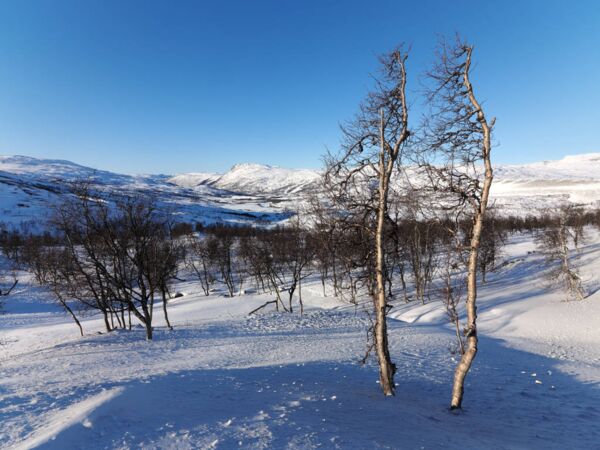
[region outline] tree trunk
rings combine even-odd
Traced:
[[[122,302],[121,304],[121,316],[122,328],[125,329],[126,329],[125,312],[125,306]]]
[[[482,109],[475,97],[469,78],[472,47],[468,51],[463,78],[468,97],[477,114],[477,119],[483,132],[482,153],[485,170],[485,176],[478,208],[475,212],[468,265],[466,311],[467,315],[467,322],[465,330],[466,344],[465,352],[455,370],[454,381],[452,390],[451,409],[461,409],[464,391],[464,381],[476,356],[478,349],[478,339],[476,322],[477,316],[476,300],[477,296],[477,271],[478,255],[484,219],[493,178],[493,174],[490,156],[491,152],[491,128],[488,124]]]
[[[108,314],[106,310],[104,309],[102,310],[104,322],[107,333],[108,332],[112,331],[108,318]]]
[[[339,296],[339,291],[338,280],[336,262],[334,256],[332,263],[333,284],[334,292],[334,296],[337,297]]]
[[[478,340],[476,324],[476,310],[476,288],[476,270],[478,247],[473,245],[476,240],[476,233],[474,229],[468,266],[467,293],[466,307],[467,313],[467,324],[465,329],[466,343],[466,347],[460,361],[455,370],[454,381],[452,390],[451,409],[458,409],[462,407],[462,402],[464,391],[464,381],[478,350]],[[477,220],[476,227],[479,225],[479,230],[481,221]]]
[[[387,301],[385,289],[384,245],[383,240],[384,228],[387,211],[387,199],[389,187],[389,182],[391,171],[387,167],[393,164],[386,164],[385,153],[386,152],[383,135],[383,111],[381,121],[382,146],[379,163],[379,202],[377,212],[377,222],[375,238],[376,248],[376,276],[375,307],[376,319],[374,327],[374,334],[377,357],[379,362],[380,380],[380,384],[383,391],[386,396],[391,396],[395,394],[394,375],[396,370],[389,353],[387,333]]]
[[[167,296],[166,292],[162,289],[161,294],[162,294],[163,310],[165,321],[167,325],[170,330],[174,330],[169,320],[167,309]]]
[[[288,301],[289,307],[289,312],[292,313],[293,313],[293,296],[297,286],[297,284],[296,280],[294,280],[291,285],[288,291],[289,297],[289,303]]]
[[[148,305],[146,304],[147,300],[141,302],[142,310],[144,315],[140,317],[140,319],[145,326],[147,335],[147,340],[152,340],[153,336],[152,322],[152,318],[151,313],[148,308]]]
[[[299,300],[300,310],[301,315],[303,314],[304,310],[303,302],[302,297],[302,280],[300,277],[298,284],[298,296]]]
[[[150,322],[145,323],[146,327],[147,340],[152,340],[153,338],[153,330],[152,326]]]
[[[65,309],[71,316],[75,322],[79,329],[81,337],[85,335],[84,334],[82,326],[80,322],[73,311],[68,305],[66,302],[61,299],[60,300],[60,301],[62,305]]]

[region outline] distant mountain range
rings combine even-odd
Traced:
[[[234,165],[229,171],[223,174],[213,173],[191,173],[174,176],[169,181],[182,187],[195,189],[201,186],[208,186],[226,191],[255,195],[269,195],[282,196],[302,193],[314,187],[321,176],[319,171],[306,169],[286,169],[274,166],[247,163]]]
[[[124,194],[142,195],[151,197],[182,221],[212,223],[218,222],[235,223],[276,223],[287,219],[310,192],[318,189],[319,170],[290,169],[258,164],[237,164],[225,173],[187,173],[174,176],[162,175],[127,175],[94,169],[63,160],[38,159],[24,156],[0,156],[0,221],[10,224],[29,222],[39,226],[50,214],[51,206],[66,193],[68,183],[80,179],[88,180],[108,197]],[[596,206],[600,200],[600,153],[569,156],[557,161],[547,161],[522,165],[496,165],[492,201],[502,212],[522,215],[566,201]]]

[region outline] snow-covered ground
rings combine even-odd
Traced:
[[[591,295],[583,302],[564,302],[560,291],[546,283],[542,258],[535,252],[530,235],[513,237],[505,248],[502,262],[480,291],[479,319],[481,340],[477,360],[469,376],[463,412],[450,413],[448,406],[455,357],[449,351],[454,339],[440,303],[434,300],[424,306],[396,304],[391,315],[390,343],[397,370],[398,396],[386,399],[379,390],[376,365],[358,365],[365,351],[368,320],[361,307],[347,306],[331,296],[323,297],[319,283],[305,285],[303,295],[307,308],[305,315],[269,312],[249,317],[247,313],[272,297],[266,295],[248,294],[234,298],[201,295],[199,287],[189,280],[176,287],[186,295],[171,302],[170,314],[175,330],[167,331],[157,310],[157,330],[153,342],[145,342],[142,328],[101,334],[102,324],[96,316],[84,320],[85,337],[79,337],[77,329],[49,299],[43,290],[22,279],[17,292],[6,300],[5,313],[0,316],[0,448],[202,448],[373,449],[377,448],[544,449],[600,449],[600,279],[600,235],[593,234],[579,256],[584,282]]]
[[[0,156],[0,210],[3,222],[18,224],[24,222],[43,223],[43,219],[51,214],[52,207],[67,191],[67,182],[85,179],[107,194],[128,194],[156,199],[159,207],[172,213],[180,221],[209,223],[222,222],[236,224],[279,223],[288,219],[291,211],[301,210],[308,194],[319,189],[320,170],[290,169],[258,164],[237,164],[223,174],[195,172],[173,176],[165,175],[123,175],[81,166],[67,161],[38,159],[22,156]],[[524,215],[565,202],[581,203],[596,208],[600,203],[600,153],[566,156],[560,160],[521,165],[495,165],[495,181],[491,193],[492,202],[500,213]]]

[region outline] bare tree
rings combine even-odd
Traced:
[[[210,236],[207,240],[207,244],[208,252],[211,263],[216,267],[222,283],[226,286],[229,297],[233,297],[235,293],[240,291],[242,284],[241,275],[237,267],[236,250],[236,240],[231,230],[222,229],[218,234]]]
[[[552,269],[548,273],[549,280],[560,283],[564,288],[567,294],[567,300],[583,300],[586,295],[581,278],[577,270],[570,261],[571,246],[575,251],[584,239],[581,208],[575,205],[566,204],[559,207],[554,213],[546,229],[541,232],[537,238],[538,247],[545,256],[548,263],[552,265]]]
[[[22,247],[23,241],[20,233],[10,233],[3,229],[0,234],[0,249],[6,258],[11,261],[11,262],[15,270],[21,263],[21,253],[20,248]],[[0,312],[3,306],[2,297],[9,296],[18,283],[15,272],[17,271],[3,267],[0,271]]]
[[[162,247],[168,232],[167,221],[161,217],[152,201],[135,198],[119,198],[114,206],[89,189],[85,184],[74,185],[73,194],[58,206],[53,223],[61,238],[61,244],[67,255],[70,268],[64,271],[56,287],[63,298],[73,298],[90,308],[98,309],[102,312],[107,332],[115,328],[114,319],[120,326],[125,327],[125,309],[139,319],[146,329],[146,338],[151,341],[153,334],[153,318],[155,295],[166,288],[165,280],[171,276],[173,264],[168,260],[168,269],[163,270],[164,266]]]
[[[28,261],[31,267],[36,267],[35,274],[36,281],[40,284],[48,287],[56,300],[74,321],[79,330],[81,337],[84,333],[83,328],[74,308],[68,301],[77,298],[80,283],[74,281],[77,275],[77,270],[74,264],[71,253],[66,249],[56,246],[49,248],[39,247],[38,252],[30,254]]]
[[[408,52],[400,46],[380,59],[381,75],[376,82],[376,86],[363,103],[356,118],[342,128],[344,139],[341,152],[337,155],[329,155],[327,159],[326,179],[333,199],[348,214],[354,216],[353,223],[368,229],[374,238],[375,282],[373,296],[375,319],[373,330],[375,347],[379,365],[381,387],[385,395],[395,395],[394,377],[395,367],[391,360],[388,343],[387,321],[386,317],[389,309],[386,292],[386,280],[384,230],[388,219],[388,200],[391,184],[410,134],[408,127],[408,105],[406,97],[406,63]]]
[[[169,299],[171,298],[171,285],[177,278],[180,263],[184,258],[184,248],[179,242],[172,238],[172,233],[166,233],[165,230],[159,230],[163,232],[154,233],[151,240],[147,254],[148,261],[147,268],[148,271],[146,275],[152,282],[161,296],[163,313],[165,321],[169,329],[173,329],[169,319],[167,307]]]
[[[429,97],[431,112],[424,125],[425,143],[432,158],[425,166],[432,192],[440,201],[439,207],[471,222],[467,232],[468,246],[466,303],[467,322],[464,329],[465,349],[455,371],[451,403],[451,409],[461,408],[464,394],[464,381],[475,358],[478,347],[477,324],[477,278],[480,244],[493,176],[491,159],[492,143],[492,131],[495,119],[488,121],[482,107],[475,94],[471,81],[471,72],[473,47],[457,38],[456,43],[450,46],[442,44],[437,63],[429,77],[433,84]]]
[[[496,216],[489,211],[484,222],[482,233],[478,261],[479,271],[482,277],[482,282],[486,284],[486,277],[489,271],[495,269],[496,261],[500,255],[502,246],[504,245],[506,237],[504,230],[496,226],[497,222]]]
[[[293,296],[297,290],[301,315],[304,311],[304,304],[302,298],[302,283],[304,279],[311,275],[311,266],[316,252],[315,249],[316,245],[314,244],[310,234],[302,228],[299,219],[292,221],[291,226],[285,228],[284,232],[284,236],[287,242],[288,251],[284,258],[285,258],[284,266],[290,276],[290,280],[288,288],[289,299],[288,303],[290,312],[293,312]]]
[[[212,268],[210,264],[209,251],[204,238],[196,235],[188,235],[186,238],[185,246],[187,250],[185,260],[186,266],[197,278],[205,295],[208,296],[210,292],[210,289],[215,280]]]

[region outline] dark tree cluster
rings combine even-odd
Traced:
[[[167,308],[172,283],[177,277],[180,262],[184,255],[184,250],[178,241],[172,238],[169,219],[158,212],[153,202],[137,198],[122,198],[113,206],[99,198],[95,197],[84,183],[74,187],[71,195],[57,208],[49,226],[53,233],[52,239],[41,239],[31,235],[22,246],[15,259],[30,269],[38,283],[48,287],[56,299],[72,317],[83,335],[80,315],[90,311],[99,311],[102,315],[106,330],[110,331],[116,328],[132,328],[132,315],[145,326],[147,339],[152,339],[155,301],[162,301],[165,320],[170,328]]]

